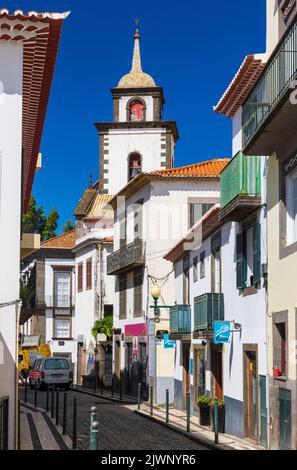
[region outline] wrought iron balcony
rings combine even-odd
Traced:
[[[74,298],[71,297],[73,296],[61,295],[55,295],[51,296],[45,296],[45,307],[50,308],[56,308],[67,309],[74,308],[74,303],[75,305]]]
[[[228,164],[221,173],[220,181],[221,187],[221,211],[220,218],[238,221],[242,220],[258,207],[261,205],[261,157],[253,156],[246,156],[240,151]]]
[[[284,140],[288,139],[288,131],[295,132],[295,125],[297,113],[296,106],[291,103],[289,98],[292,92],[293,82],[297,77],[297,25],[296,20],[288,29],[284,37],[280,42],[268,61],[263,72],[243,106],[242,124],[243,130],[243,145],[245,152],[251,155],[271,155],[275,149],[279,147]]]
[[[144,265],[145,261],[145,242],[138,240],[135,241],[122,247],[118,250],[107,257],[107,274],[112,275],[131,270],[135,267]]]
[[[191,334],[191,310],[190,305],[177,305],[170,308],[170,334]]]
[[[215,321],[224,321],[224,295],[216,293],[207,293],[194,298],[194,332],[198,333],[198,336],[204,337],[213,334],[214,324]]]

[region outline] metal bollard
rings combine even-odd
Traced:
[[[141,400],[142,384],[140,383],[138,383],[138,410],[140,410],[141,404]]]
[[[153,385],[150,385],[150,415],[153,416]]]
[[[54,397],[54,385],[52,385],[51,394],[51,417],[53,420],[54,416],[54,400],[55,402]]]
[[[27,379],[26,377],[24,384],[25,389],[24,387],[24,392],[25,398],[24,396],[25,402],[26,405],[27,401]]]
[[[166,422],[168,425],[169,421],[169,389],[166,389]]]
[[[99,438],[99,423],[96,421],[95,420],[92,424],[92,426],[90,438],[90,450],[98,450]]]
[[[78,398],[74,397],[73,402],[73,423],[72,442],[72,448],[74,451],[77,447],[77,399]]]
[[[46,390],[46,412],[50,411],[49,410],[49,386],[47,383]]]
[[[37,407],[37,381],[35,380],[34,395],[34,405],[36,409]]]
[[[90,426],[90,432],[92,432],[92,426],[93,424],[96,420],[96,408],[94,405],[92,408],[91,406],[91,411]]]
[[[219,431],[218,414],[218,399],[216,396],[214,399],[214,407],[213,411],[214,415],[213,417],[214,419],[214,425],[215,439],[215,443],[218,444],[219,442]]]
[[[59,390],[56,390],[56,426],[58,426],[59,422]]]
[[[190,433],[190,393],[187,393],[186,398],[186,404],[187,420],[187,432]]]
[[[64,397],[63,414],[63,435],[66,435],[67,418],[67,392],[64,392]]]

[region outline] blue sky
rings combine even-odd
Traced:
[[[97,0],[20,0],[2,2],[2,8],[44,11],[58,11],[71,10],[71,14],[64,24],[41,147],[43,155],[43,168],[36,176],[33,191],[38,203],[44,205],[46,212],[55,206],[60,214],[60,227],[70,217],[83,191],[87,185],[90,171],[96,181],[98,174],[98,135],[93,123],[112,120],[112,103],[110,88],[116,86],[121,76],[130,70],[135,25],[134,18],[139,16],[140,22],[142,66],[145,71],[152,75],[159,86],[163,86],[166,99],[163,119],[177,120],[180,137],[176,150],[176,165],[183,165],[215,157],[231,156],[231,125],[229,120],[214,113],[212,109],[224,91],[246,54],[263,52],[265,48],[265,0],[250,0],[246,2],[235,0],[221,1],[185,0],[181,3],[175,0],[127,1],[115,0],[108,2]]]

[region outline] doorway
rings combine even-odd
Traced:
[[[140,342],[139,345],[139,367],[138,371],[139,375],[138,379],[138,383],[142,384],[141,392],[142,390],[142,396],[143,400],[148,398],[147,387],[147,352],[146,343],[144,342]]]
[[[183,357],[183,407],[185,410],[186,406],[186,399],[187,393],[190,393],[190,344],[188,343],[182,343]]]
[[[279,444],[280,450],[290,450],[292,447],[292,427],[291,418],[292,412],[291,407],[292,409],[291,402],[291,391],[289,390],[279,388],[279,439],[280,443]]]
[[[126,393],[131,395],[132,391],[132,374],[133,362],[132,347],[132,343],[126,343],[126,355],[125,359],[126,359],[125,363],[126,383]]]
[[[212,382],[212,395],[217,397],[219,400],[223,400],[223,367],[222,360],[223,362],[222,351],[222,347],[220,344],[219,346],[212,344],[211,349],[211,360]]]
[[[244,381],[243,385],[244,389],[245,418],[245,431],[246,437],[256,440],[258,439],[258,392],[257,381],[258,377],[257,364],[257,350],[245,350],[244,355]]]

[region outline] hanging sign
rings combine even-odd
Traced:
[[[231,332],[231,323],[229,322],[214,322],[214,344],[225,344],[230,342]]]
[[[170,340],[169,336],[170,335],[166,334],[163,336],[164,342],[164,349],[170,349],[174,348],[175,345],[175,341],[174,340]]]

